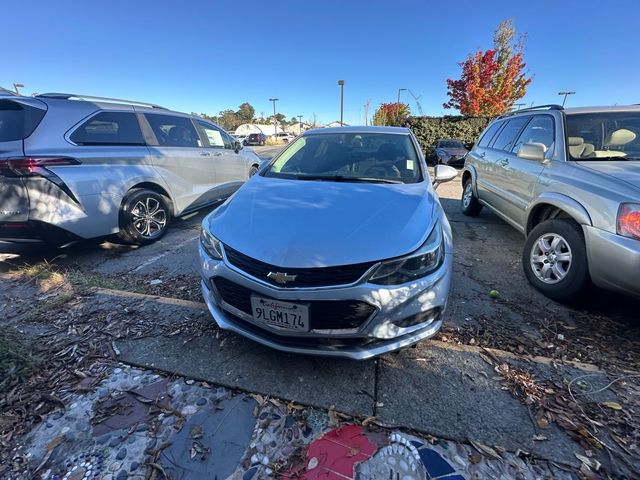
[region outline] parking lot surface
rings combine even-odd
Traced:
[[[638,400],[630,392],[638,392],[640,329],[637,321],[638,301],[599,291],[579,305],[570,307],[552,302],[530,287],[523,275],[520,258],[524,238],[485,208],[478,218],[466,218],[459,212],[460,185],[458,180],[437,189],[454,232],[454,278],[443,330],[437,338],[419,343],[416,347],[364,362],[315,358],[279,353],[216,328],[200,298],[195,254],[200,222],[208,210],[175,221],[163,240],[140,249],[107,241],[87,242],[59,251],[30,247],[3,246],[0,269],[3,292],[0,307],[2,323],[36,335],[48,334],[52,325],[64,326],[70,319],[92,318],[104,331],[124,317],[126,328],[118,331],[108,343],[118,361],[143,369],[168,373],[232,389],[295,402],[315,408],[335,410],[361,419],[374,417],[379,424],[466,444],[473,442],[529,458],[550,461],[577,471],[594,457],[612,472],[627,476],[639,467],[637,447],[624,441],[639,434],[623,430],[623,423],[632,428]],[[571,402],[577,394],[582,402],[601,407],[581,417]],[[580,423],[590,421],[599,423],[598,433],[580,431]],[[278,148],[254,148],[265,159]],[[619,444],[632,455],[620,454]],[[601,408],[608,403],[622,408]],[[83,329],[72,331],[81,338]]]

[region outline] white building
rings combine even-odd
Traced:
[[[274,125],[272,124],[257,124],[247,123],[245,124],[241,124],[235,131],[235,135],[247,135],[253,133],[261,133],[267,136],[274,135],[274,131],[278,133],[283,133],[282,128],[278,125],[276,130],[274,130]]]
[[[298,122],[290,125],[285,128],[286,133],[289,133],[295,135],[299,135],[303,132],[311,128],[311,125],[308,124],[302,121],[302,125]]]
[[[336,127],[345,126],[349,126],[349,125],[343,122],[342,124],[340,121],[334,121],[330,123],[323,126],[326,128]]]

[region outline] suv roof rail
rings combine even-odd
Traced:
[[[508,117],[509,116],[524,112],[539,110],[560,110],[560,111],[564,110],[564,106],[557,104],[547,104],[543,105],[534,106],[526,108],[505,113],[498,118]]]
[[[68,100],[73,99],[89,101],[91,100],[107,102],[108,103],[117,103],[137,106],[141,106],[165,110],[169,110],[167,108],[155,104],[144,102],[127,100],[107,97],[103,97],[68,93],[45,93],[34,96],[40,98],[61,99]]]

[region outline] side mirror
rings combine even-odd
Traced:
[[[440,183],[444,183],[452,180],[458,175],[458,171],[453,167],[446,165],[436,165],[434,168],[434,172],[433,185],[437,187]]]
[[[234,147],[235,153],[239,153],[239,151],[243,149],[243,147],[242,143],[237,140],[234,143]]]
[[[525,143],[518,148],[517,156],[524,159],[536,161],[541,163],[545,162],[545,158],[546,148],[542,143]]]

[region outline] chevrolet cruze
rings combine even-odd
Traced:
[[[204,219],[199,246],[202,294],[216,322],[222,328],[232,330],[251,339],[282,351],[363,359],[406,347],[433,335],[440,329],[450,286],[452,263],[451,229],[433,187],[423,154],[409,129],[386,127],[344,127],[308,130],[262,168],[224,204]],[[457,173],[451,166],[436,166],[433,183],[451,180]]]

